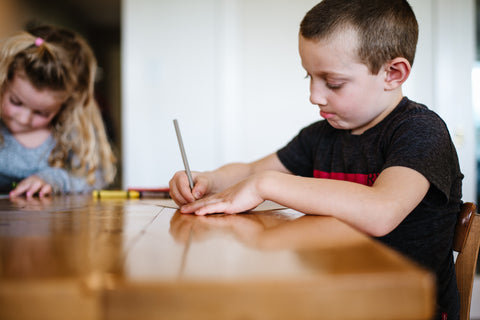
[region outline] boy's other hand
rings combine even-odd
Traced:
[[[204,215],[214,213],[224,213],[231,214],[245,212],[255,208],[264,201],[257,189],[257,174],[250,177],[227,189],[221,192],[181,206],[180,213],[194,213],[198,215]]]
[[[52,186],[36,175],[32,175],[18,183],[17,187],[9,193],[10,198],[13,198],[24,195],[28,198],[32,198],[37,192],[39,197],[43,197],[52,194],[53,189]]]

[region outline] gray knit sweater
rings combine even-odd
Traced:
[[[7,192],[12,188],[12,182],[18,182],[32,175],[36,175],[51,185],[55,193],[78,193],[90,191],[94,189],[103,187],[104,183],[100,182],[95,185],[89,185],[84,177],[74,176],[66,170],[61,168],[54,168],[49,166],[48,159],[51,151],[55,145],[55,141],[51,135],[42,145],[35,148],[26,148],[15,139],[2,123],[0,123],[0,129],[3,135],[4,141],[3,145],[0,145],[0,191]],[[102,176],[97,173],[97,177]]]

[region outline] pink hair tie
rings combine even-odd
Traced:
[[[35,40],[35,45],[38,47],[44,43],[44,39],[43,39],[39,37],[38,36]]]

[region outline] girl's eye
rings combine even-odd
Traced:
[[[22,104],[22,102],[12,97],[10,97],[10,103],[16,106],[21,106]]]
[[[48,118],[50,114],[48,113],[43,112],[39,111],[35,111],[34,113],[39,116],[44,118]]]
[[[311,78],[310,74],[307,73],[304,78],[304,79],[308,79]]]

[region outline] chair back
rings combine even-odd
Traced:
[[[457,219],[454,237],[454,249],[458,254],[455,264],[457,284],[460,295],[460,320],[469,320],[472,291],[480,243],[480,215],[476,213],[476,205],[469,202],[465,202],[462,207]]]

